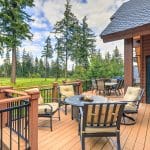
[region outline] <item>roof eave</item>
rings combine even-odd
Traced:
[[[109,34],[105,35],[100,35],[100,36],[103,40],[104,43],[109,42],[116,41],[118,40],[131,38],[135,36],[144,35],[150,34],[150,23],[148,24],[146,24],[135,28],[129,29],[122,31]]]

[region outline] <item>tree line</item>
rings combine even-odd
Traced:
[[[100,51],[96,51],[91,57],[90,62],[88,69],[84,67],[81,65],[74,67],[69,71],[67,71],[68,75],[69,78],[82,79],[87,79],[103,77],[107,77],[122,76],[123,74],[123,62],[120,52],[119,54],[119,49],[116,47],[113,51],[112,55],[108,52],[106,53],[104,57],[102,57],[102,55]],[[65,67],[60,65],[58,71],[57,60],[57,59],[47,63],[43,60],[43,54],[40,58],[36,57],[34,58],[31,53],[28,52],[24,50],[22,55],[23,56],[19,55],[19,51],[17,51],[17,77],[28,77],[32,78],[36,77],[43,78],[52,77],[57,79],[61,77],[65,77],[64,71]],[[11,75],[11,62],[9,52],[7,51],[5,55],[4,63],[0,66],[0,76],[6,77],[10,77]]]

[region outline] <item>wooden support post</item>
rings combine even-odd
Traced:
[[[79,94],[82,94],[83,93],[83,89],[82,85],[83,85],[81,80],[77,80],[76,82],[79,82],[79,87],[78,91],[79,89]]]
[[[133,84],[133,38],[129,38],[131,39],[125,39],[124,44],[124,49],[125,47],[124,52],[124,76],[125,90],[125,92],[128,86],[132,86]]]
[[[53,84],[53,90],[52,97],[53,101],[55,101],[56,103],[58,96],[58,84],[59,83],[55,82]]]
[[[27,90],[25,91],[30,97],[29,101],[30,99],[29,115],[29,130],[30,132],[29,139],[31,147],[31,150],[38,150],[38,100],[40,93],[40,92],[34,89],[29,89],[31,90]]]

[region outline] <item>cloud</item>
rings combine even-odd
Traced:
[[[72,11],[79,20],[81,21],[84,16],[87,16],[87,22],[89,26],[95,33],[97,37],[96,38],[96,47],[101,50],[104,55],[106,49],[107,50],[112,51],[112,49],[114,49],[117,44],[120,50],[121,48],[121,52],[123,56],[123,42],[118,41],[118,42],[105,43],[105,45],[102,41],[99,36],[99,35],[104,29],[108,24],[110,22],[110,18],[115,12],[123,2],[128,1],[126,0],[87,0],[83,2],[85,3],[81,3],[81,0],[72,0],[71,3],[72,7]],[[36,0],[35,3],[35,4],[38,9],[42,9],[45,17],[54,27],[55,23],[63,18],[63,15],[65,8],[64,4],[66,3],[66,0],[48,0],[44,1],[44,2],[40,0]]]
[[[117,44],[120,50],[121,48],[121,52],[123,55],[123,43],[119,41],[118,42],[106,43],[104,44],[100,38],[99,35],[105,27],[110,21],[110,18],[115,12],[122,3],[126,1],[127,0],[71,0],[72,10],[76,17],[81,21],[84,16],[87,16],[87,20],[89,27],[93,30],[97,37],[96,38],[96,48],[101,49],[102,53],[105,53],[105,50],[113,51],[111,50],[114,49]],[[65,6],[64,5],[66,2],[66,0],[35,0],[34,3],[35,3],[35,7],[33,8],[32,17],[35,21],[31,23],[32,29],[32,31],[34,35],[32,41],[33,42],[29,41],[24,42],[23,47],[24,45],[25,49],[30,50],[40,56],[40,54],[43,48],[44,44],[45,41],[55,23],[63,18],[63,14],[65,10]],[[53,36],[50,38],[54,38]]]
[[[123,0],[89,0],[85,3],[81,3],[81,0],[79,3],[79,0],[72,0],[71,3],[72,7],[72,11],[77,17],[80,21],[84,16],[87,16],[88,17],[88,21],[89,27],[93,28],[93,29],[97,28],[97,32],[98,30],[99,32],[109,23],[109,19],[119,6],[122,4]],[[36,6],[38,7],[42,7],[46,18],[54,25],[57,21],[62,19],[64,10],[64,5],[66,2],[66,0],[48,0],[44,2],[42,6],[40,0],[36,0]]]

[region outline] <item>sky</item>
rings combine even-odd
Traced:
[[[66,2],[66,0],[35,0],[34,2],[35,6],[31,9],[26,10],[35,22],[30,22],[31,30],[33,34],[33,36],[32,41],[27,40],[23,42],[22,46],[18,49],[22,52],[24,48],[27,51],[31,51],[33,56],[36,57],[40,57],[45,43],[46,38],[50,35],[50,36],[53,40],[54,35],[50,33],[52,30],[56,22],[62,19],[65,8],[64,5]],[[123,41],[112,42],[108,43],[103,43],[103,42],[99,35],[109,23],[110,22],[110,18],[120,6],[123,2],[128,1],[126,0],[71,0],[72,10],[72,11],[77,18],[81,21],[84,16],[87,16],[87,22],[90,28],[92,29],[96,36],[96,48],[101,50],[101,53],[104,54],[108,51],[112,52],[113,48],[114,50],[116,46],[117,45],[123,57],[124,46],[123,48]]]

